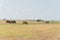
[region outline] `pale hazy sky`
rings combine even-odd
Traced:
[[[60,20],[60,0],[0,0],[0,19],[6,18],[7,19],[37,19],[50,20]]]

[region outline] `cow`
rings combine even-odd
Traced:
[[[11,23],[15,24],[17,22],[14,20],[6,20],[6,23]]]
[[[47,24],[50,22],[48,21],[44,22]]]
[[[23,20],[23,24],[28,24],[28,22],[24,21]]]

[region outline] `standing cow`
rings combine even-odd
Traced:
[[[13,24],[17,22],[14,20],[6,20],[6,23],[13,23]]]
[[[44,22],[47,24],[50,22],[48,21]]]
[[[28,24],[28,22],[24,21],[23,20],[23,24]]]

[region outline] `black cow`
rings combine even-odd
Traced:
[[[14,20],[6,20],[6,23],[13,23],[13,24],[17,22]]]

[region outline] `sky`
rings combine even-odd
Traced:
[[[60,0],[0,0],[0,19],[17,19],[18,21],[18,19],[22,20],[31,19],[37,19],[50,20],[60,20]]]

